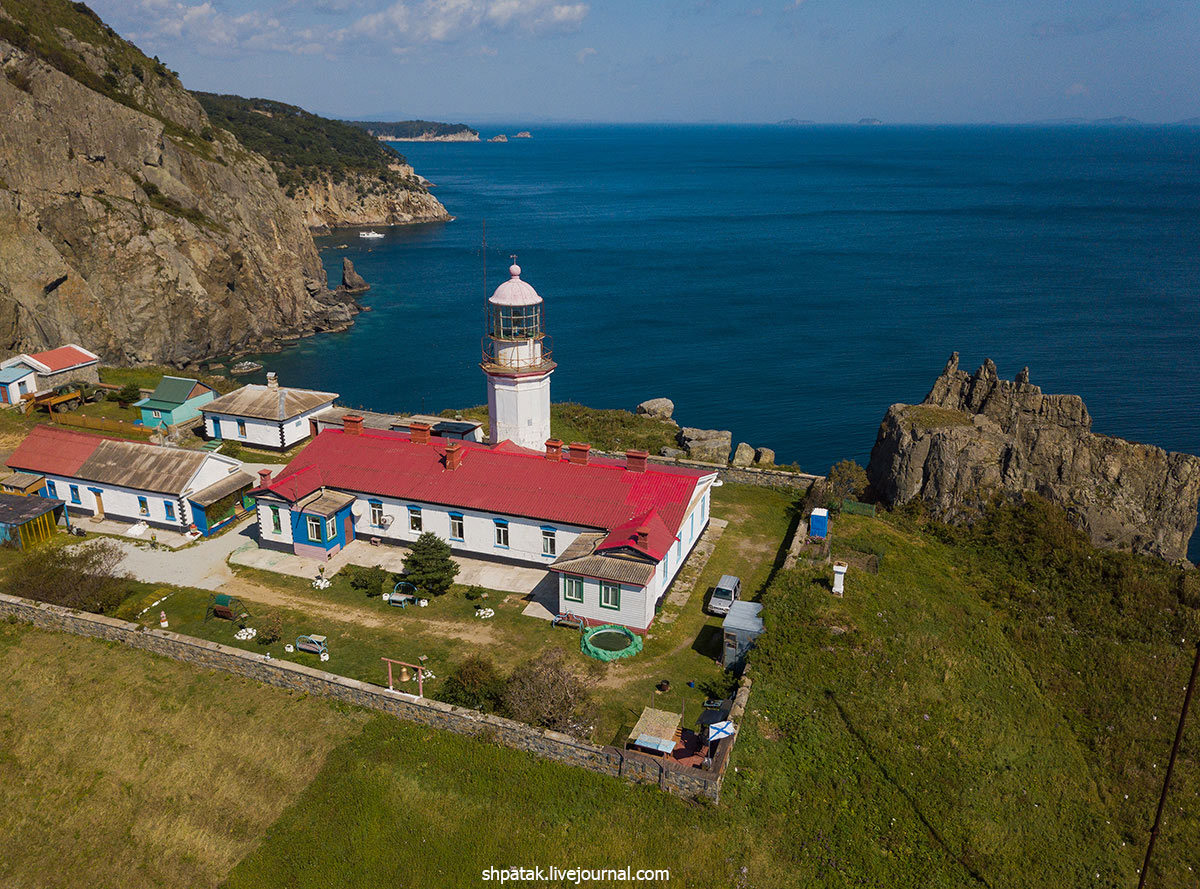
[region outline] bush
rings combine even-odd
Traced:
[[[257,633],[256,640],[259,645],[268,646],[279,641],[282,635],[282,618],[278,615],[273,615],[263,621],[261,626]]]
[[[432,532],[423,532],[413,545],[411,553],[404,559],[405,579],[426,594],[437,596],[446,592],[459,572],[459,566],[453,561],[449,544]]]
[[[116,393],[115,398],[121,404],[128,405],[140,400],[142,396],[140,388],[134,383],[128,383],[120,388]]]
[[[390,585],[392,575],[379,565],[371,567],[355,567],[350,576],[350,584],[353,589],[363,591],[369,597],[380,596],[385,585]]]
[[[127,576],[118,570],[124,558],[123,550],[112,540],[99,540],[83,545],[66,548],[44,545],[28,551],[6,573],[3,586],[8,594],[95,613],[107,613],[116,608],[125,598]]]
[[[842,460],[831,468],[828,479],[831,494],[839,503],[842,499],[860,496],[867,488],[867,477],[864,468],[852,460]]]
[[[505,687],[505,683],[494,664],[489,658],[479,655],[470,655],[452,672],[443,685],[439,699],[450,704],[490,712],[498,709]]]
[[[488,591],[484,588],[476,585],[472,585],[467,590],[464,597],[469,601],[477,601],[483,599],[488,595]]]
[[[579,718],[583,709],[590,703],[592,678],[581,676],[566,663],[564,652],[559,649],[549,649],[515,670],[505,683],[501,704],[505,715],[520,721],[562,732],[578,732],[581,727]]]

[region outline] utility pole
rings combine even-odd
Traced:
[[[1158,835],[1170,783],[1178,752],[1182,742],[1187,715],[1200,666],[1200,640],[1196,646],[1196,652],[1180,715],[1179,721],[1165,776],[1156,814],[1149,839],[1145,857],[1138,884],[1138,889],[1144,889],[1155,844]]]

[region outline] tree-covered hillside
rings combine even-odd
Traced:
[[[425,136],[438,137],[459,136],[464,134],[478,136],[478,132],[465,124],[452,124],[419,120],[409,120],[394,122],[368,121],[346,121],[351,125],[367,131],[377,137],[396,139],[415,139]]]
[[[272,100],[196,92],[196,96],[214,125],[229,130],[247,147],[267,157],[274,167],[281,185],[290,192],[297,187],[327,174],[338,183],[349,173],[365,174],[401,187],[417,187],[415,182],[389,169],[393,165],[406,162],[403,157],[386,148],[361,128],[318,116],[295,106]]]

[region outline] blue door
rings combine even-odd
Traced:
[[[219,418],[213,418],[213,440],[221,440],[222,436],[221,429],[221,422]]]

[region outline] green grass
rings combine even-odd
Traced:
[[[973,423],[972,417],[964,412],[948,408],[923,405],[913,405],[905,408],[903,414],[904,418],[918,425],[925,427],[936,427],[969,426]]]
[[[165,375],[177,376],[196,379],[212,387],[221,395],[241,387],[241,383],[228,377],[206,374],[199,374],[159,365],[145,365],[133,367],[102,366],[99,370],[100,382],[121,386],[132,383],[144,389],[154,389]]]
[[[663,447],[677,447],[677,427],[668,422],[622,410],[592,408],[569,402],[551,404],[551,435],[567,443],[576,442],[590,443],[595,449],[618,453],[631,449],[643,449],[656,456]],[[440,415],[446,417],[458,416],[483,422],[486,431],[488,419],[487,406],[476,406],[460,410],[445,410]]]
[[[271,823],[306,786],[330,750],[363,725],[365,714],[318,700],[91,639],[39,631],[20,624],[0,622],[0,785],[5,788],[0,824],[5,853],[0,856],[0,885],[24,887],[215,886],[243,856],[255,848]]]

